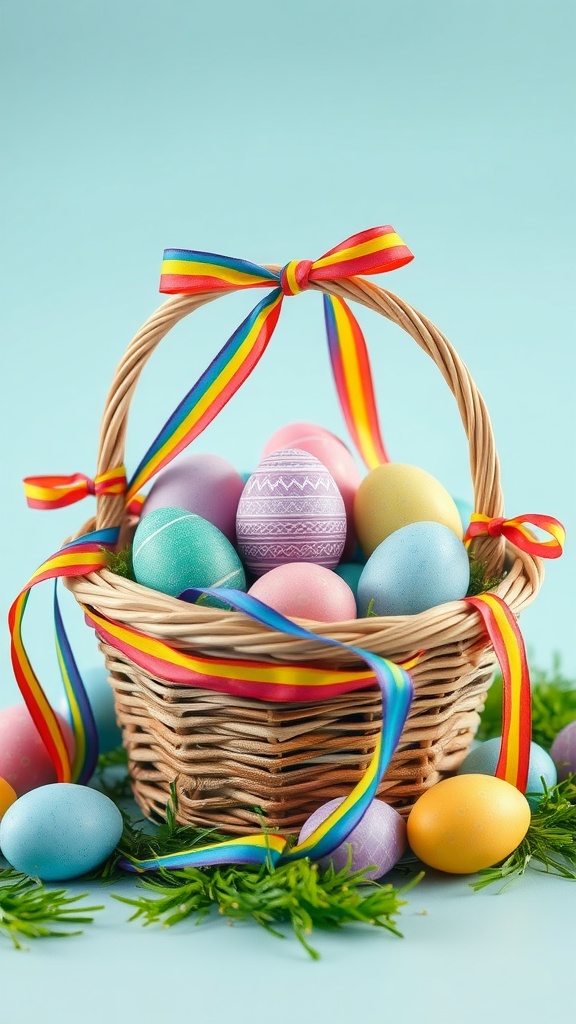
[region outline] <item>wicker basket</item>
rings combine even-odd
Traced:
[[[101,642],[129,761],[130,776],[135,798],[146,815],[159,821],[164,815],[171,782],[177,785],[179,819],[186,824],[217,826],[233,835],[260,829],[259,807],[264,811],[270,828],[294,832],[320,803],[345,793],[362,777],[373,751],[380,726],[381,698],[376,688],[319,702],[276,704],[175,685],[146,674],[107,643]],[[462,600],[410,616],[360,619],[332,625],[303,623],[321,633],[398,661],[425,651],[412,672],[416,693],[399,745],[380,786],[379,795],[405,814],[424,790],[460,765],[474,735],[496,661],[478,611]],[[214,657],[247,658],[267,661],[363,667],[351,652],[273,632],[241,614],[187,604],[104,570],[66,581],[77,600],[104,617],[129,625],[178,648]],[[404,301],[362,278],[352,278],[345,282],[314,284],[310,288],[362,303],[404,329],[434,360],[456,398],[469,444],[475,508],[493,518],[503,513],[498,460],[485,404],[463,363],[440,331]],[[106,404],[101,433],[98,474],[122,463],[129,405],[141,371],[157,344],[179,320],[221,293],[213,292],[195,296],[175,296],[164,303],[135,336],[118,368]],[[542,561],[505,544],[502,538],[484,537],[475,542],[478,554],[493,572],[507,574],[495,591],[517,616],[534,598],[542,581]],[[91,528],[122,527],[122,544],[131,530],[121,496],[100,495],[95,519],[84,525],[78,535]]]

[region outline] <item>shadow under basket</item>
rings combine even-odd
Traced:
[[[382,702],[376,687],[317,702],[272,703],[173,684],[142,671],[102,635],[100,639],[124,740],[134,795],[144,814],[155,820],[164,820],[171,784],[176,783],[179,822],[236,834],[259,830],[263,822],[274,830],[294,833],[321,803],[347,794],[366,772],[381,728]],[[417,615],[361,619],[340,623],[302,623],[320,634],[400,663],[421,655],[411,671],[416,693],[398,746],[380,784],[379,795],[405,815],[424,791],[460,766],[474,735],[495,666],[495,655],[479,612],[465,599],[434,607]],[[242,614],[195,605],[155,592],[106,570],[67,578],[66,585],[84,608],[187,652],[217,659],[233,659],[366,669],[355,652],[314,640],[297,639],[266,628]],[[404,330],[436,364],[456,402],[469,445],[474,508],[490,519],[504,515],[499,466],[487,409],[469,372],[443,334],[404,300],[358,277],[340,281],[322,281],[309,287],[367,306]],[[102,475],[122,464],[130,402],[142,370],[158,343],[179,320],[222,293],[211,292],[200,295],[176,295],[166,301],[138,331],[115,373],[103,417],[97,472]],[[542,561],[491,535],[473,540],[473,552],[491,577],[502,580],[493,590],[517,618],[537,595],[543,576]],[[76,536],[113,527],[120,530],[120,550],[134,528],[122,495],[97,494],[97,514]]]
[[[130,778],[136,800],[147,818],[163,821],[171,782],[175,782],[178,801],[178,818],[182,823],[219,828],[233,835],[258,830],[264,822],[272,830],[294,833],[320,804],[349,792],[366,771],[380,731],[382,708],[380,692],[376,687],[331,698],[324,702],[274,703],[174,685],[145,673],[107,644],[101,642],[128,758]],[[412,671],[416,693],[400,742],[377,793],[406,816],[420,793],[460,766],[477,728],[481,708],[496,665],[491,651],[476,655],[472,668],[464,646],[458,657],[442,655],[426,659]]]

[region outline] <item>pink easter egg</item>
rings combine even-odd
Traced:
[[[280,565],[261,576],[252,586],[249,593],[287,617],[314,620],[324,622],[339,622],[356,618],[356,603],[354,595],[348,584],[331,570],[316,564],[305,562],[294,562]]]
[[[241,558],[253,575],[259,576],[279,565],[290,562],[311,562],[331,568],[339,563],[346,537],[346,515],[343,500],[331,475],[322,463],[307,452],[296,449],[284,449],[275,452],[263,461],[247,481],[239,502],[236,523],[238,548]]]
[[[371,870],[366,871],[366,878],[377,879],[386,874],[397,863],[407,847],[407,833],[405,821],[394,808],[380,800],[375,799],[368,807],[362,819],[346,840],[329,855],[319,861],[320,867],[325,870],[332,862],[335,870],[339,871],[346,867],[350,848],[352,852],[350,872],[359,871],[374,865]],[[308,837],[345,798],[341,797],[331,800],[317,809],[306,821],[302,827],[299,837],[299,843]]]
[[[142,509],[142,517],[161,507],[178,507],[200,516],[215,525],[232,543],[236,542],[235,522],[238,503],[244,487],[244,481],[234,467],[219,455],[197,453],[178,458],[161,472],[153,484]]]
[[[576,719],[563,728],[557,735],[554,740],[550,751],[550,755],[556,766],[558,781],[562,781],[567,778],[570,774],[576,774]]]
[[[328,470],[333,478],[344,501],[347,519],[347,536],[343,556],[346,560],[352,553],[356,542],[353,515],[354,497],[363,478],[349,449],[336,435],[321,427],[310,423],[294,423],[281,428],[273,434],[264,447],[262,459],[266,458],[275,451],[282,448],[295,448],[306,451],[316,457]]]
[[[25,703],[0,710],[0,777],[5,779],[12,787],[19,797],[35,788],[57,782],[56,770]],[[71,727],[61,714],[56,713],[70,758],[73,761],[75,750],[75,742]]]

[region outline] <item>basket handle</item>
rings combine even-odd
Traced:
[[[347,301],[355,301],[379,313],[405,330],[435,362],[455,397],[469,444],[471,473],[474,491],[475,509],[492,518],[503,515],[503,498],[500,481],[500,470],[490,420],[485,403],[468,370],[446,338],[433,323],[406,302],[388,291],[360,277],[354,277],[344,280],[310,282],[310,288]],[[98,459],[98,475],[122,464],[130,403],[142,370],[155,348],[172,327],[194,310],[222,295],[221,289],[197,294],[175,295],[162,304],[145,323],[132,340],[116,371],[106,402],[101,429]],[[119,526],[124,516],[124,503],[121,496],[102,493],[97,498],[97,529]],[[489,571],[501,572],[504,556],[504,542],[502,538],[484,537],[476,541],[478,554],[487,564]],[[264,269],[276,275],[280,269],[275,265],[265,265]]]

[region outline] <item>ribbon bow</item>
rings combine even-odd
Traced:
[[[565,537],[565,530],[561,523],[555,518],[538,514],[526,514],[508,519],[501,517],[491,518],[481,513],[473,512],[464,540],[469,543],[473,538],[482,535],[488,535],[494,537],[502,536],[508,541],[519,549],[535,557],[557,559],[562,554]],[[547,541],[539,541],[531,531],[526,528],[525,523],[533,525],[550,535],[552,539]]]
[[[350,237],[315,261],[292,261],[278,272],[243,260],[210,253],[176,249],[165,249],[159,291],[169,294],[199,294],[214,291],[226,292],[252,288],[271,288],[229,339],[162,429],[137,468],[128,486],[127,501],[131,500],[148,480],[197,437],[214,418],[244,382],[262,357],[278,321],[283,299],[322,281],[335,281],[363,274],[376,274],[394,270],[410,262],[414,257],[391,226],[371,228]],[[368,355],[362,332],[348,305],[340,298],[324,295],[324,309],[329,351],[337,392],[349,432],[366,465],[371,468],[389,461],[380,431]]]
[[[35,509],[46,510],[58,509],[74,503],[89,495],[121,495],[126,492],[127,482],[124,465],[106,471],[92,479],[81,473],[70,475],[31,476],[23,480],[25,495],[28,506]]]

